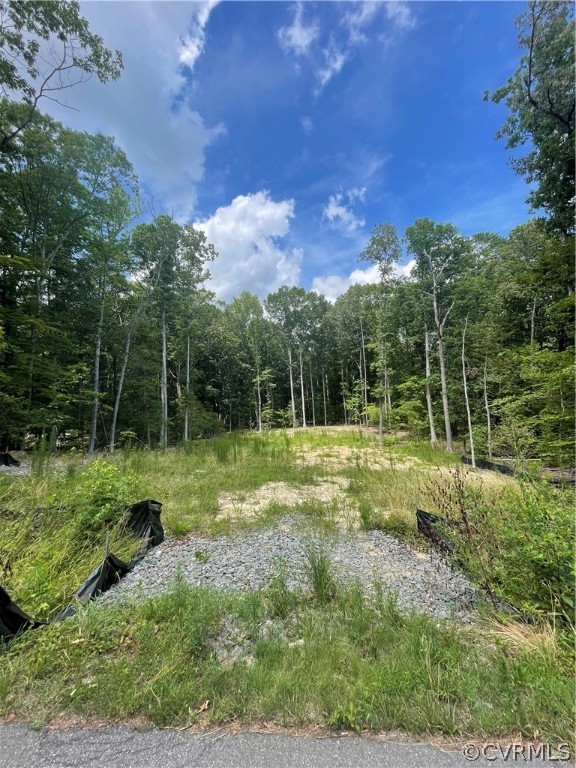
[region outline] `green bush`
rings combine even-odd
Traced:
[[[464,471],[459,468],[450,473],[449,478],[431,489],[439,514],[452,521],[446,532],[454,545],[454,559],[495,598],[501,598],[526,613],[561,617],[569,623],[574,621],[574,523],[570,494],[555,489],[546,483],[524,482],[495,490],[468,485]]]
[[[127,506],[135,500],[136,490],[136,480],[133,474],[103,460],[96,460],[91,463],[82,474],[64,489],[61,498],[51,498],[52,502],[74,511],[77,523],[80,528],[90,531],[98,531],[105,527],[118,522]]]

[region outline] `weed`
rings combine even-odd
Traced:
[[[320,605],[326,605],[337,597],[337,585],[332,575],[330,559],[326,552],[320,548],[310,545],[306,550],[305,554],[306,558],[306,570],[314,597]]]
[[[286,565],[285,560],[277,563],[277,572],[270,581],[264,592],[264,597],[267,604],[268,614],[273,618],[286,619],[298,605],[300,601],[299,595],[289,589],[286,576]]]
[[[340,730],[344,729],[356,732],[357,734],[361,734],[362,729],[358,722],[358,712],[356,707],[353,703],[349,703],[345,706],[339,703],[336,708],[328,718],[328,725],[333,728]]]

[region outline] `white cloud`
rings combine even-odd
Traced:
[[[219,0],[206,0],[206,2],[201,3],[193,17],[191,30],[183,39],[179,57],[180,63],[192,69],[200,55],[203,53],[205,46],[205,28],[207,24],[211,13],[214,7],[218,4]]]
[[[294,17],[291,26],[282,27],[278,32],[278,37],[281,47],[288,53],[292,53],[297,56],[304,56],[308,54],[312,45],[317,39],[319,35],[319,26],[317,21],[313,21],[309,24],[305,24],[303,19],[304,13],[304,2],[297,2],[294,6]]]
[[[380,272],[377,264],[373,264],[363,269],[355,269],[346,277],[334,275],[318,276],[313,278],[311,290],[324,295],[326,299],[332,303],[341,295],[347,291],[352,285],[358,284],[362,285],[375,284],[380,281]],[[395,265],[395,275],[408,277],[415,264],[415,260],[411,260],[403,265]]]
[[[332,40],[327,48],[322,51],[324,61],[323,65],[318,68],[316,75],[319,84],[316,90],[316,95],[318,95],[324,87],[328,84],[331,79],[341,71],[348,58],[348,53],[338,48]]]
[[[308,116],[303,116],[300,118],[300,122],[304,131],[308,134],[312,132],[314,125],[312,119]]]
[[[351,208],[346,206],[343,194],[330,195],[328,203],[323,211],[323,218],[327,219],[333,226],[348,235],[352,234],[358,229],[364,226],[365,220],[355,215]],[[354,188],[347,193],[349,203],[353,204],[356,199],[364,200],[365,189],[360,189]]]
[[[358,284],[365,285],[379,283],[380,277],[377,265],[372,265],[365,269],[355,269],[349,276],[345,277],[335,275],[319,276],[313,278],[311,290],[323,294],[328,301],[334,302],[338,296],[344,293],[353,285]]]
[[[413,29],[416,24],[415,18],[407,3],[403,2],[400,0],[389,0],[385,5],[387,17],[400,29],[407,30]]]
[[[278,40],[285,53],[299,59],[303,57],[310,59],[317,84],[313,94],[318,97],[331,80],[341,72],[346,63],[354,54],[355,49],[369,42],[370,32],[374,33],[376,38],[390,44],[394,38],[390,35],[377,34],[377,17],[387,16],[388,24],[397,35],[398,31],[406,31],[415,27],[415,18],[407,3],[400,0],[372,1],[341,3],[340,27],[332,28],[329,37],[322,28],[317,17],[304,22],[304,3],[300,1],[294,4],[293,9],[294,17],[291,25],[283,27],[278,31]],[[299,62],[295,68],[299,73],[301,69]]]
[[[366,187],[357,188],[359,187],[354,187],[347,191],[347,195],[349,200],[351,204],[357,200],[361,202],[365,202]]]
[[[97,131],[114,136],[133,164],[144,185],[155,192],[164,209],[181,221],[189,221],[196,203],[196,186],[203,178],[206,151],[224,131],[223,125],[207,126],[201,115],[190,106],[185,97],[186,80],[185,69],[193,66],[204,48],[206,27],[215,2],[188,3],[82,2],[82,12],[88,20],[91,30],[102,36],[108,47],[121,49],[124,60],[124,71],[118,81],[102,85],[95,78],[65,94],[72,110],[48,102],[42,107],[76,130]]]
[[[196,227],[204,231],[209,242],[213,243],[219,255],[210,265],[211,279],[207,286],[215,292],[217,298],[229,300],[246,290],[263,297],[285,284],[294,285],[298,282],[303,253],[301,249],[283,250],[278,240],[287,234],[294,214],[294,201],[290,199],[274,202],[266,190],[252,194],[238,196],[227,206],[218,208],[210,218],[195,223]]]
[[[353,45],[359,45],[367,42],[367,38],[362,29],[373,21],[375,16],[381,9],[381,3],[370,1],[352,4],[352,10],[346,12],[342,20],[343,25],[348,29],[350,43]]]

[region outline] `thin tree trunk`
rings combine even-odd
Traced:
[[[433,290],[433,304],[438,340],[438,354],[440,367],[441,385],[441,392],[443,407],[445,427],[446,445],[446,450],[453,451],[453,442],[449,411],[449,407],[447,391],[447,382],[445,366],[445,357],[443,335],[443,328],[453,304],[450,308],[442,320],[440,320],[437,295],[436,285],[434,281]]]
[[[387,422],[388,430],[391,431],[391,412],[392,410],[389,377],[387,363],[385,363],[384,374],[384,394],[386,402],[386,408]]]
[[[467,385],[465,353],[465,336],[467,328],[468,318],[467,316],[462,334],[462,369],[464,396],[467,416],[472,466],[474,468],[476,468],[475,452],[470,408]]]
[[[312,424],[314,428],[316,425],[315,414],[314,391],[314,387],[312,373],[312,366],[310,361],[309,371],[310,373],[311,396],[312,418]]]
[[[293,428],[296,428],[296,414],[295,403],[294,390],[293,373],[292,356],[292,352],[291,347],[288,347],[289,370],[290,388],[291,403],[292,417],[292,424]]]
[[[536,305],[536,295],[533,300],[533,304],[531,313],[530,334],[530,343],[532,346],[534,342],[535,332],[535,327]]]
[[[261,387],[259,366],[258,365],[256,370],[257,376],[256,375],[257,396],[257,420],[258,432],[261,433],[262,431],[262,406]]]
[[[186,360],[186,381],[185,385],[186,389],[186,397],[184,415],[184,440],[186,443],[189,439],[189,404],[190,382],[190,335],[188,332],[187,337]]]
[[[135,326],[132,326],[129,330],[126,339],[124,353],[120,375],[116,393],[111,425],[109,448],[109,452],[113,454],[115,447],[115,439],[117,420],[119,409],[120,401],[122,393],[129,356],[130,351],[132,334]]]
[[[493,456],[492,447],[491,420],[490,407],[488,398],[487,379],[487,357],[485,358],[484,373],[484,401],[486,413],[487,423],[487,445],[489,460],[492,460]]]
[[[324,426],[327,427],[327,416],[326,393],[326,377],[325,372],[323,367],[322,370],[322,386],[323,402],[324,422]]]
[[[381,393],[379,399],[379,421],[378,440],[380,445],[382,445],[383,439],[383,432],[384,410],[385,405],[384,388],[384,380],[382,376],[380,378],[380,387]]]
[[[429,342],[429,337],[426,323],[425,325],[425,365],[426,387],[426,396],[430,434],[430,442],[434,447],[437,443],[437,439],[434,421],[433,409],[430,385],[430,365]]]
[[[160,441],[160,445],[163,449],[167,449],[168,441],[168,406],[167,383],[167,340],[166,317],[166,308],[163,302],[161,314],[162,350],[161,392],[161,418]]]
[[[301,388],[302,419],[302,427],[305,428],[307,427],[306,421],[305,404],[304,378],[303,373],[303,360],[302,347],[299,347],[300,378]]]
[[[365,344],[362,319],[360,316],[361,343],[362,345],[361,353],[362,351],[363,380],[364,386],[363,385],[364,417],[365,425],[368,426],[369,419],[368,416],[368,397],[367,374],[366,356],[365,349]]]
[[[89,455],[94,453],[96,442],[98,413],[99,409],[100,368],[101,346],[102,335],[104,316],[104,311],[106,288],[106,274],[102,276],[100,309],[97,329],[94,362],[94,367],[93,388],[94,396],[92,410],[91,426],[88,450]]]
[[[341,366],[341,376],[342,396],[343,400],[344,420],[344,425],[347,426],[348,424],[347,412],[346,393],[346,388],[345,383],[343,366]]]

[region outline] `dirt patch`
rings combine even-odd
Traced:
[[[302,449],[295,454],[296,462],[302,466],[306,466],[319,464],[331,470],[340,470],[344,468],[357,465],[369,469],[396,469],[401,470],[424,466],[420,460],[414,457],[399,456],[391,452],[383,451],[369,447],[341,446],[334,446],[329,448],[320,448],[314,449],[310,448]]]
[[[463,475],[465,483],[476,486],[485,486],[494,488],[498,487],[502,488],[507,487],[517,482],[514,478],[494,471],[455,466],[451,468],[443,467],[429,468],[430,471],[434,471],[438,478],[449,482],[453,479],[455,470],[459,470]]]
[[[217,518],[225,517],[248,520],[255,519],[271,504],[278,504],[284,507],[293,508],[306,503],[315,502],[332,506],[338,518],[346,516],[346,512],[350,513],[350,501],[345,493],[350,482],[345,478],[337,477],[325,478],[316,484],[298,486],[290,485],[284,482],[269,482],[252,491],[232,493],[223,493],[219,495]]]

